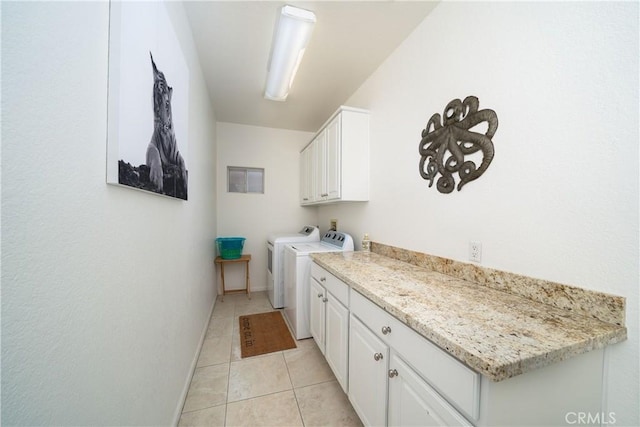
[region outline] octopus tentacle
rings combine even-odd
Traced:
[[[447,146],[448,150],[451,152],[451,156],[447,161],[446,167],[448,171],[453,172],[457,172],[461,166],[464,160],[464,155],[458,144],[458,135],[453,128],[448,130],[450,135],[448,139]]]
[[[437,182],[437,189],[442,193],[446,194],[452,192],[455,186],[455,182],[451,173],[444,172]]]
[[[419,151],[421,155],[426,155],[426,153],[431,147],[434,141],[440,138],[440,136],[444,129],[440,123],[440,115],[437,113],[431,117],[421,135],[422,138],[419,144]],[[430,130],[433,125],[433,130]],[[428,146],[427,144],[432,144]]]
[[[488,128],[485,134],[487,137],[491,138],[494,136],[498,126],[498,119],[496,113],[492,110],[488,109],[484,109],[466,117],[465,119],[457,124],[457,127],[469,130],[478,124],[486,121],[488,124]]]
[[[421,158],[419,168],[420,174],[422,178],[429,181],[429,188],[433,185],[434,180],[439,171],[436,160],[438,148],[441,144],[440,140],[442,134],[446,129],[442,127],[440,114],[436,113],[431,116],[421,135],[422,138],[419,144],[419,151]]]
[[[477,97],[473,96],[467,96],[462,103],[466,108],[466,113],[464,116],[463,120],[467,118],[469,115],[473,115],[474,114],[478,111],[479,105],[479,101]]]
[[[474,163],[470,161],[465,162],[464,166],[459,173],[461,180],[458,185],[458,190],[460,190],[465,184],[474,180],[481,176],[489,166],[493,159],[494,155],[494,149],[493,144],[487,136],[468,131],[458,130],[460,133],[460,137],[471,143],[482,151],[483,157],[481,164],[477,169]],[[478,151],[476,148],[474,151]]]
[[[436,131],[442,127],[440,114],[436,113],[432,115],[427,124],[422,132],[422,137],[423,137],[427,136],[425,135],[431,132]],[[433,130],[429,130],[431,126],[433,126]]]
[[[433,160],[433,156],[422,156],[420,162],[420,174],[424,179],[429,181],[429,186],[430,188],[433,184],[434,179],[438,172],[437,163]],[[428,159],[428,163],[425,166]]]
[[[422,156],[429,150],[435,148],[435,146],[440,145],[441,136],[446,130],[444,128],[429,134],[423,137],[419,145],[419,152]]]

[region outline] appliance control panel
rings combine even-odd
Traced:
[[[348,234],[340,232],[334,231],[327,231],[323,236],[321,240],[323,243],[332,245],[345,251],[354,251],[353,241],[352,237]]]
[[[317,228],[313,226],[304,226],[299,233],[307,236],[311,234]]]

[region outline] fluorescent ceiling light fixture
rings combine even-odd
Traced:
[[[290,89],[310,38],[316,18],[313,12],[288,5],[281,7],[274,35],[268,69],[267,79],[264,97],[271,100],[280,101],[285,101]]]

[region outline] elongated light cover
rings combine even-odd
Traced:
[[[310,38],[316,19],[314,12],[286,5],[281,8],[273,40],[264,97],[270,100],[285,101],[290,89]]]

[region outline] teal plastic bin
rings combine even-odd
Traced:
[[[242,237],[218,237],[216,240],[217,249],[220,256],[224,259],[237,259],[241,257],[243,249],[244,243],[246,239]]]

